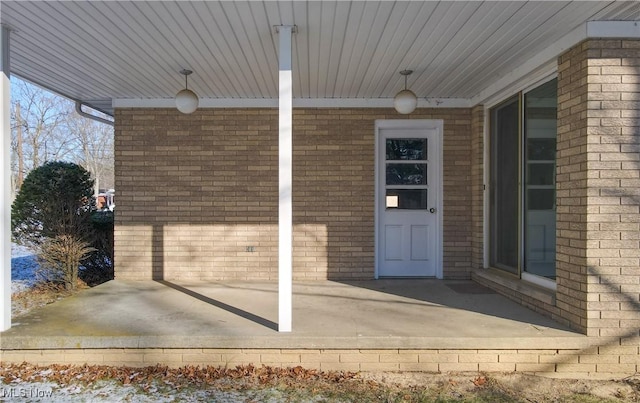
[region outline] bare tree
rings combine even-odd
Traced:
[[[25,174],[48,160],[64,159],[69,153],[73,147],[69,139],[62,131],[63,124],[72,111],[71,102],[26,82],[17,79],[12,81],[12,122],[12,126],[15,138],[14,149],[17,161],[16,168],[17,184]]]
[[[24,161],[23,142],[22,123],[20,102],[18,100],[15,105],[15,112],[16,132],[17,164],[17,180],[16,184],[19,189],[24,181]]]
[[[113,127],[109,125],[97,122],[74,113],[67,121],[69,132],[77,145],[75,152],[75,162],[79,164],[92,173],[95,184],[95,194],[97,195],[101,188],[113,188],[114,184],[114,175],[113,161],[114,157],[113,138]]]
[[[78,163],[93,174],[95,182],[95,193],[101,188],[110,188],[114,186],[113,171],[113,127],[83,117],[75,112],[75,105],[72,101],[49,92],[41,88],[13,77],[11,81],[12,97],[12,175],[13,191],[20,188],[26,174],[48,161],[61,160]]]

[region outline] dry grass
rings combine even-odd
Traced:
[[[89,288],[83,282],[79,281],[75,291],[66,290],[64,284],[59,284],[47,282],[42,282],[37,284],[33,287],[24,291],[12,294],[12,317],[17,318],[26,314],[33,309],[52,303],[67,297],[83,289]]]
[[[54,365],[44,367],[26,364],[14,365],[0,365],[0,380],[7,385],[15,385],[17,381],[23,386],[51,383],[62,387],[74,384],[77,391],[91,390],[92,385],[110,383],[112,388],[135,387],[137,397],[152,397],[157,394],[170,395],[179,400],[190,400],[195,396],[208,396],[214,399],[218,392],[235,392],[260,398],[248,401],[302,402],[541,402],[567,402],[582,403],[613,402],[640,403],[640,378],[617,381],[572,380],[550,379],[518,374],[438,374],[394,373],[360,374],[348,372],[325,372],[298,367],[292,368],[257,367],[249,365],[232,368],[186,366],[178,368],[159,366],[141,368],[125,367]]]

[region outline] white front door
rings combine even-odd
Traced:
[[[442,186],[441,148],[443,124],[441,120],[382,120],[376,122],[376,193],[376,269],[377,277],[435,277],[442,278],[441,214]]]

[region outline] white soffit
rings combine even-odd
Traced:
[[[470,104],[475,105],[479,104],[492,105],[517,92],[523,88],[552,75],[557,71],[557,57],[579,43],[589,38],[640,38],[640,21],[589,21],[582,25],[529,60],[511,71],[503,77],[487,87],[482,92],[470,99]]]
[[[471,107],[479,104],[492,105],[528,86],[541,80],[554,75],[557,69],[556,58],[573,46],[588,38],[640,38],[640,21],[591,21],[580,26],[530,59],[525,63],[515,68],[487,87],[482,92],[471,98],[426,98],[418,100],[418,107],[427,108],[444,108]],[[294,99],[293,106],[298,107],[373,108],[393,108],[393,98],[387,98],[361,99],[357,98],[317,99]],[[205,108],[260,107],[277,107],[278,99],[202,99],[200,105]],[[159,99],[155,100],[135,99],[114,99],[112,107],[144,107],[169,108],[174,106],[174,99]]]
[[[29,1],[1,0],[0,21],[13,29],[11,49],[12,73],[75,100],[102,105],[134,103],[129,100],[148,100],[152,103],[172,98],[185,84],[179,70],[186,68],[194,70],[188,84],[206,104],[235,104],[236,100],[245,100],[250,104],[269,104],[278,97],[278,50],[273,25],[296,25],[299,31],[292,37],[293,89],[294,105],[383,105],[390,101],[405,84],[398,72],[404,69],[415,70],[407,84],[425,104],[453,105],[488,97],[504,84],[529,68],[532,60],[544,62],[539,55],[553,53],[548,49],[590,21],[627,21],[625,29],[590,22],[589,31],[600,33],[616,32],[620,35],[634,30],[635,21],[640,19],[640,1],[516,1],[494,2],[457,1],[161,1]]]
[[[520,66],[518,66],[490,85],[477,95],[471,98],[470,102],[472,105],[483,104],[488,105],[498,102],[508,96],[512,95],[521,89],[547,76],[549,76],[557,71],[557,57],[575,45],[587,38],[587,28],[585,23],[558,41],[552,44]]]

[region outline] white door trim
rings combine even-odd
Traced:
[[[437,165],[438,172],[436,176],[437,179],[434,185],[437,191],[436,206],[436,218],[437,238],[435,242],[436,278],[443,279],[443,176],[444,172],[443,167],[443,133],[444,125],[443,120],[435,119],[413,119],[409,120],[399,119],[391,120],[375,120],[375,172],[374,176],[375,188],[375,203],[374,207],[375,211],[374,223],[375,239],[375,279],[379,279],[379,270],[381,258],[380,225],[380,215],[384,208],[383,199],[380,195],[381,190],[378,178],[381,163],[380,161],[381,155],[380,144],[381,129],[437,129],[439,134],[436,144],[439,162]]]

